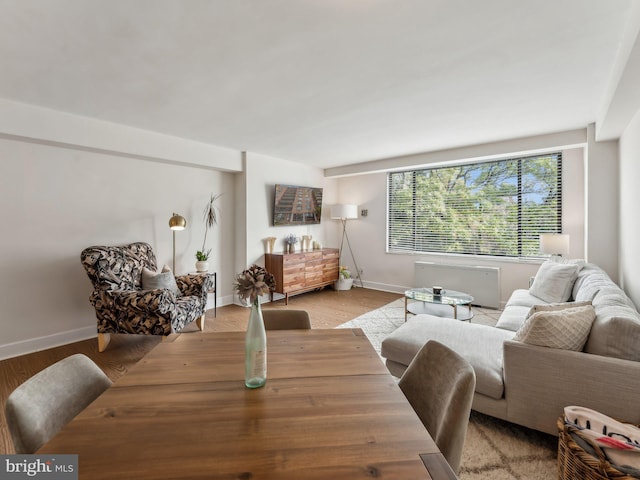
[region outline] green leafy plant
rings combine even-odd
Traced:
[[[205,232],[203,242],[202,249],[196,252],[196,259],[199,261],[207,261],[209,257],[211,249],[205,249],[208,231],[215,225],[217,224],[218,214],[219,209],[215,203],[218,198],[220,198],[221,194],[211,194],[210,198],[203,211],[203,220],[205,223]]]
[[[196,257],[197,261],[207,261],[210,253],[211,251],[211,249],[209,249],[205,252],[201,251],[197,251],[196,253]]]
[[[339,269],[339,277],[342,279],[347,279],[351,278],[351,274],[347,267],[345,266],[340,266]]]

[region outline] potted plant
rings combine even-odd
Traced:
[[[202,249],[196,252],[196,270],[199,272],[207,272],[209,267],[208,261],[211,249],[205,249],[208,230],[217,224],[217,213],[218,208],[215,204],[215,202],[222,194],[211,194],[210,198],[203,211],[203,219],[205,223],[205,231]]]
[[[339,266],[339,276],[338,280],[335,285],[336,290],[350,290],[353,285],[353,279],[350,272],[346,266]]]

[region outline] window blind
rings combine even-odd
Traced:
[[[562,219],[562,157],[561,152],[448,167],[388,173],[388,227],[387,246],[389,252],[444,253],[521,257],[539,256],[539,234],[549,232],[561,233]]]

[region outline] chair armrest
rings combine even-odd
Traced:
[[[114,306],[119,309],[130,310],[142,312],[165,314],[173,309],[176,302],[176,298],[174,293],[167,289],[153,289],[155,290],[126,291],[122,290],[110,291],[105,292],[111,296],[114,302]]]
[[[504,378],[508,420],[557,435],[556,419],[562,414],[565,406],[578,405],[593,409],[610,416],[636,424],[640,423],[640,409],[636,408],[640,400],[640,362],[601,356],[585,353],[537,346],[509,340],[504,342]]]
[[[206,304],[206,294],[213,288],[214,280],[214,274],[187,274],[189,275],[176,276],[176,282],[180,291],[186,296],[190,296],[193,295],[203,297]]]

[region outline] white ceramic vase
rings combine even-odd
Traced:
[[[195,266],[196,266],[197,273],[198,272],[208,272],[209,266],[209,265],[208,261],[197,261]]]
[[[352,288],[353,282],[353,278],[349,278],[343,279],[344,278],[339,278],[335,285],[336,290],[349,290]]]

